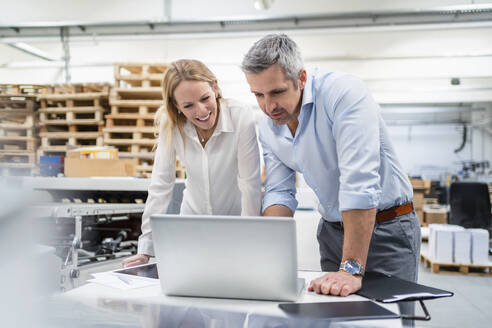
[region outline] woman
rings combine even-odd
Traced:
[[[176,172],[176,158],[180,158],[186,169],[187,176],[180,214],[238,215],[260,215],[261,203],[260,160],[253,114],[248,107],[234,101],[223,99],[214,74],[202,63],[196,60],[179,60],[170,64],[163,78],[163,106],[157,111],[155,119],[159,132],[152,176],[145,208],[142,218],[142,233],[138,242],[138,254],[123,261],[123,266],[127,267],[147,263],[154,253],[150,223],[150,215],[166,212],[172,196]]]

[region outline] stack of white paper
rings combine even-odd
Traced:
[[[437,262],[446,263],[454,263],[454,232],[464,230],[464,228],[460,226],[455,225],[439,224],[430,224],[429,227],[429,237],[430,257],[433,261]]]
[[[468,230],[464,230],[460,231],[453,231],[454,237],[454,262],[461,264],[471,264],[471,232]]]
[[[91,282],[96,283],[110,287],[116,288],[124,290],[139,288],[155,285],[160,283],[158,279],[145,279],[128,275],[120,274],[116,274],[110,271],[108,272],[95,273],[91,275],[95,278],[87,281]]]
[[[484,264],[488,265],[489,263],[488,257],[489,245],[489,234],[487,230],[483,229],[468,229],[471,234],[471,259],[473,264]]]

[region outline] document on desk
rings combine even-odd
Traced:
[[[105,272],[91,274],[94,278],[87,281],[106,286],[124,290],[134,289],[139,288],[151,286],[159,284],[159,280],[156,279],[155,281],[136,278],[130,276],[128,277],[116,274],[111,271]]]

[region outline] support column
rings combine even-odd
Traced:
[[[60,32],[60,36],[62,44],[64,55],[63,55],[65,79],[65,83],[70,83],[71,81],[71,76],[69,68],[70,64],[70,58],[69,37],[69,28],[67,27],[61,27]]]

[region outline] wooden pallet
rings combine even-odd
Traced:
[[[152,147],[147,146],[148,148],[137,145],[125,145],[121,146],[117,145],[118,146],[113,146],[118,149],[118,157],[124,159],[130,159],[135,158],[144,160],[153,161],[155,155],[152,151]],[[138,147],[139,151],[135,152],[131,152],[131,148],[135,146]]]
[[[0,136],[0,150],[8,151],[15,150],[13,151],[22,150],[31,151],[35,151],[36,147],[37,140],[35,138],[23,136]]]
[[[426,253],[422,253],[420,256],[420,260],[426,265],[424,266],[431,268],[432,273],[438,273],[461,274],[471,275],[486,276],[492,276],[492,262],[487,265],[469,264],[448,263],[444,263],[436,262],[430,259]]]
[[[110,83],[70,83],[68,84],[58,84],[48,85],[44,86],[44,92],[42,93],[49,94],[66,94],[89,93],[103,93],[108,94],[111,87]]]
[[[138,139],[116,139],[108,138],[104,137],[104,145],[122,146],[125,145],[137,145],[142,146],[153,147],[155,143],[155,139],[149,139],[151,138],[143,139],[144,138]],[[135,153],[133,150],[130,152]]]
[[[142,103],[138,101],[120,101],[110,100],[111,108],[111,115],[139,115],[148,117],[152,116],[153,118],[158,109],[161,105],[163,101],[157,100],[159,101],[148,101],[151,103]]]
[[[17,110],[10,109],[0,108],[0,123],[10,124],[14,124],[26,126],[34,126],[35,116],[36,118],[36,112],[26,109],[15,109]]]
[[[107,127],[103,129],[104,134],[105,138],[112,139],[152,139],[155,143],[155,128],[152,126],[136,127],[138,126],[123,126],[119,127]]]
[[[103,146],[103,135],[99,132],[40,132],[41,141],[41,145],[40,149],[48,151],[59,151],[61,152],[66,151],[67,145],[76,146]]]
[[[104,145],[142,145],[153,146],[156,141],[154,133],[154,127],[125,128],[121,128],[118,127],[114,128],[103,128],[104,138]]]
[[[0,136],[7,137],[24,137],[33,138],[34,136],[34,127],[32,124],[31,126],[22,124],[8,123],[0,123]]]
[[[167,65],[162,63],[115,63],[114,67],[115,87],[119,88],[122,87],[161,87],[162,84],[163,74],[167,68]]]
[[[153,163],[151,163],[139,161],[139,165],[137,165],[136,170],[138,174],[146,173],[147,174],[151,174],[152,172],[153,167]]]
[[[162,103],[162,88],[158,87],[136,87],[134,88],[112,88],[110,95],[111,103],[113,103],[113,100],[131,100],[150,101],[148,100],[161,101]]]
[[[0,96],[0,137],[2,137],[2,141],[0,141],[0,149],[7,150],[29,150],[34,151],[35,148],[34,135],[35,112],[36,104],[33,97],[14,97]]]
[[[36,162],[35,153],[36,152],[30,151],[19,151],[12,150],[10,151],[0,150],[0,164],[7,164],[11,165],[22,164],[30,164],[34,166]]]
[[[45,93],[46,87],[45,85],[23,84],[0,84],[0,95],[23,96],[35,96],[40,94]]]
[[[111,106],[126,107],[132,107],[136,108],[143,107],[155,108],[154,112],[162,105],[162,101],[161,99],[155,100],[151,100],[139,99],[135,100],[129,99],[118,99],[115,97],[110,97],[109,100]],[[125,113],[125,111],[118,112],[114,113],[112,109],[112,114]],[[147,113],[147,111],[144,112],[139,110],[136,112]],[[152,110],[148,111],[151,112]]]
[[[19,113],[24,112],[29,113],[34,111],[37,109],[36,96],[14,96],[0,95],[0,110],[4,113]]]
[[[37,148],[36,156],[38,163],[39,163],[41,155],[42,156],[50,155],[55,156],[65,156],[67,151],[68,146],[55,146],[51,147]]]
[[[154,114],[134,114],[113,114],[105,115],[106,121],[106,128],[121,127],[125,127],[129,128],[134,127],[154,127]]]
[[[62,108],[41,108],[39,111],[39,119],[41,124],[55,124],[60,125],[64,124],[69,125],[81,124],[88,125],[95,125],[104,124],[103,119],[103,115],[105,111],[104,107],[100,107],[80,106],[82,107]]]
[[[139,161],[139,164],[136,169],[138,175],[145,178],[151,178],[153,169],[153,161],[150,162],[146,161]],[[185,179],[186,177],[186,173],[185,169],[177,164],[176,171],[176,178],[181,179]],[[177,163],[179,162],[178,160]]]
[[[40,95],[36,98],[41,102],[41,108],[59,108],[67,109],[73,111],[80,107],[84,107],[85,108],[89,107],[101,109],[107,106],[108,97],[107,93],[95,92],[97,93],[85,93],[63,94],[48,94]]]
[[[58,124],[48,125],[42,125],[39,132],[44,134],[49,133],[90,133],[88,132],[95,133],[102,135],[103,126],[101,121],[96,123],[99,125],[92,124],[94,125],[82,125],[72,124],[68,125],[64,124],[56,125]]]

